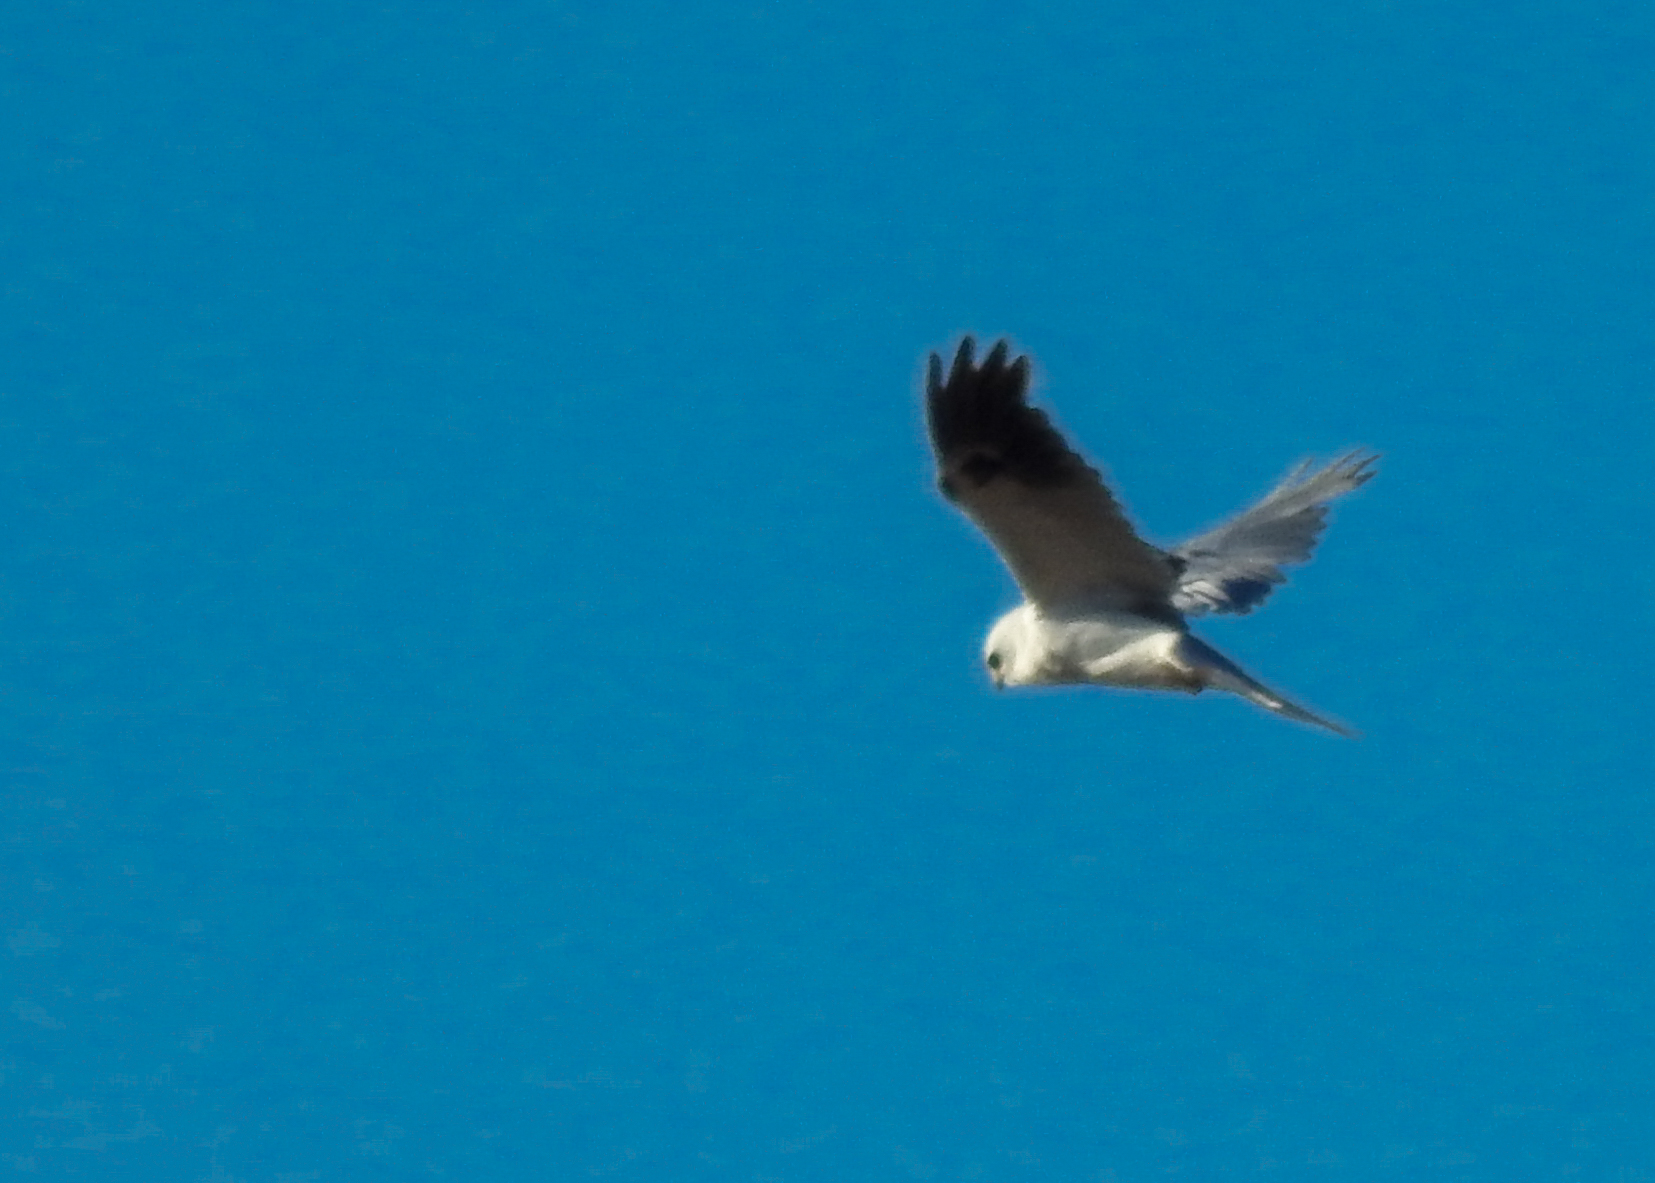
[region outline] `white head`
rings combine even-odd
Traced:
[[[1002,616],[990,630],[983,649],[983,660],[996,689],[1027,684],[1036,680],[1041,663],[1037,640],[1038,623],[1031,605],[1024,604]]]

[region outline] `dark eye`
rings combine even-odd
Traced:
[[[1002,663],[1002,659],[998,651],[988,655],[986,659],[986,663],[989,669],[993,671],[998,671]]]

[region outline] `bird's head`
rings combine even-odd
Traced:
[[[1023,605],[1003,616],[993,627],[984,643],[983,660],[991,680],[997,690],[1024,684],[1031,679],[1032,671],[1026,668],[1027,662],[1029,633],[1032,623],[1029,605]]]

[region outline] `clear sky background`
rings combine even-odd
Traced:
[[[19,3],[0,12],[0,850],[0,1176],[287,1183],[411,1179],[850,1180],[1442,1179],[1655,1181],[1655,815],[1652,811],[1650,469],[1655,456],[1655,10],[1619,0],[1104,3],[201,3]],[[1080,691],[994,695],[977,664],[981,635],[1016,595],[989,548],[935,495],[916,397],[924,355],[965,333],[1009,336],[1036,359],[1038,394],[1106,469],[1146,534],[1169,542],[1241,506],[1299,457],[1365,444],[1386,453],[1380,478],[1341,505],[1318,558],[1258,615],[1201,630],[1265,680],[1366,733],[1347,743],[1223,698]]]

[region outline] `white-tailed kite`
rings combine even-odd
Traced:
[[[1165,552],[1139,538],[1096,471],[1069,447],[1043,411],[1026,404],[1030,368],[1027,356],[1008,362],[1008,344],[1001,340],[977,365],[972,337],[962,339],[946,377],[938,354],[930,355],[926,391],[929,429],[938,464],[940,490],[984,532],[1003,557],[1026,601],[999,619],[985,640],[984,660],[995,686],[1086,683],[1199,692],[1209,687],[1232,692],[1282,716],[1349,736],[1352,732],[1281,697],[1189,632],[1185,617],[1211,612],[1247,613],[1285,579],[1280,565],[1308,560],[1325,524],[1327,503],[1370,480],[1377,457],[1359,449],[1314,470],[1306,460],[1256,504],[1231,520]]]

